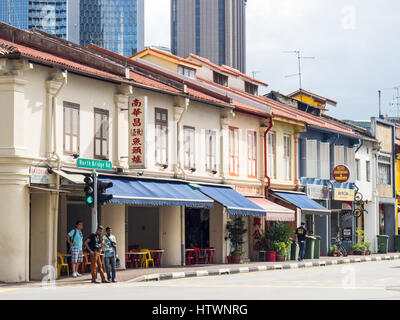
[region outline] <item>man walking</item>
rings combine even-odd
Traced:
[[[112,235],[112,228],[107,226],[106,230],[106,234],[104,238],[105,248],[104,247],[105,255],[105,267],[108,281],[117,282],[116,279],[116,239],[114,235]]]
[[[297,235],[297,239],[299,247],[299,261],[303,261],[305,253],[305,243],[307,236],[307,231],[305,228],[305,224],[306,223],[302,222],[300,227],[297,228],[295,234]]]
[[[96,279],[97,275],[96,270],[97,266],[103,283],[108,283],[111,281],[106,280],[102,265],[100,253],[104,245],[102,240],[103,226],[98,226],[95,233],[90,234],[88,238],[87,238],[85,242],[85,246],[86,250],[90,253],[91,263],[91,267],[92,283],[99,283]]]
[[[83,222],[79,220],[75,223],[75,228],[68,233],[66,237],[67,237],[67,241],[70,247],[71,256],[72,272],[72,277],[77,278],[75,277],[80,276],[82,275],[77,272],[78,270],[78,263],[82,263],[83,261],[83,254],[82,250],[83,244],[83,237],[82,232],[83,226]]]

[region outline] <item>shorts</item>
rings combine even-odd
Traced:
[[[82,250],[81,250],[77,248],[71,248],[71,262],[74,263],[79,263],[83,262],[83,254]]]

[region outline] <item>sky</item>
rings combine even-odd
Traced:
[[[262,89],[260,93],[267,93],[272,90],[287,94],[299,89],[299,76],[286,77],[298,73],[298,60],[296,54],[284,52],[299,50],[303,57],[314,57],[314,59],[301,59],[302,77],[302,88],[339,102],[336,107],[332,107],[327,114],[342,119],[364,120],[378,115],[378,90],[382,90],[382,113],[391,116],[400,116],[400,107],[393,104],[397,95],[396,86],[400,86],[400,43],[399,39],[400,27],[400,0],[388,0],[382,1],[368,0],[248,0],[246,9],[247,29],[247,75],[256,72],[256,78],[270,84],[267,88]],[[170,0],[145,0],[145,45],[160,45],[170,47]]]

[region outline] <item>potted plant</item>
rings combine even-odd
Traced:
[[[329,254],[330,256],[334,256],[337,257],[338,255],[338,250],[337,245],[332,245],[334,246],[331,246],[329,250]]]
[[[242,251],[242,247],[244,243],[243,239],[243,235],[248,231],[244,228],[244,222],[242,218],[243,217],[237,216],[227,223],[228,238],[229,238],[231,243],[232,249],[231,251],[232,263],[240,263],[241,261],[243,252]]]
[[[365,244],[366,243],[361,243],[360,246],[359,245],[361,255],[366,255],[367,248]]]
[[[371,253],[370,249],[371,243],[372,242],[366,241],[365,240],[364,244],[366,247],[366,255],[370,255]]]
[[[352,250],[355,255],[357,255],[361,254],[360,245],[359,243],[356,243],[352,245]]]
[[[275,250],[277,255],[276,256],[276,261],[285,261],[286,259],[286,258],[288,247],[287,241],[286,243],[281,241],[275,241],[274,244]]]

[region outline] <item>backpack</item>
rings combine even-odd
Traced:
[[[71,246],[69,242],[67,240],[67,253],[70,253],[70,248]],[[74,233],[71,239],[72,244],[74,241],[74,240],[76,233],[76,227],[74,230]]]

